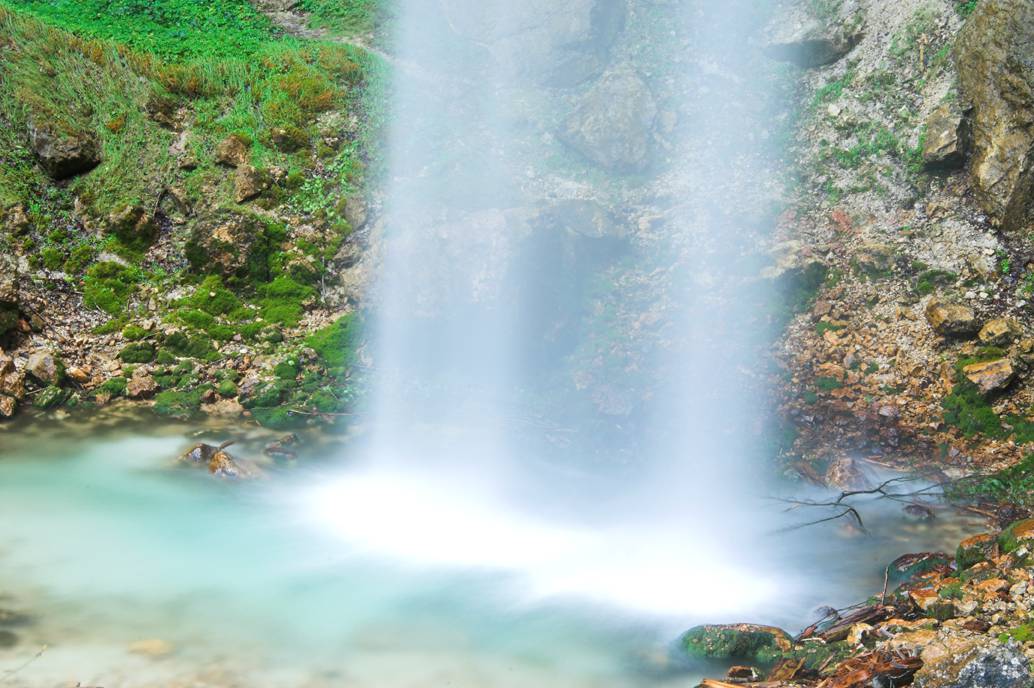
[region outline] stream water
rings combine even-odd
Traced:
[[[0,609],[26,612],[30,621],[5,627],[18,638],[14,646],[0,646],[0,681],[13,686],[329,686],[683,686],[710,668],[680,666],[669,658],[669,645],[680,631],[698,622],[766,621],[800,628],[818,604],[844,605],[880,588],[884,563],[905,551],[947,547],[976,525],[945,513],[930,525],[903,520],[899,505],[872,503],[865,507],[870,535],[862,536],[836,523],[793,533],[767,534],[786,556],[734,574],[675,545],[674,532],[624,532],[597,518],[589,521],[525,511],[497,496],[489,499],[407,475],[326,460],[341,453],[333,437],[298,459],[305,469],[269,466],[274,479],[244,484],[214,482],[203,472],[170,467],[177,454],[200,439],[243,438],[236,450],[240,456],[257,456],[268,436],[235,428],[196,428],[121,420],[107,429],[94,418],[75,423],[6,426],[0,438]],[[779,519],[778,508],[758,518]]]

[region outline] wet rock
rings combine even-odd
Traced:
[[[234,180],[235,200],[239,203],[244,203],[257,197],[269,188],[271,183],[270,177],[267,171],[246,164],[238,167]]]
[[[26,373],[39,382],[52,385],[58,385],[64,379],[65,369],[59,357],[51,351],[38,351],[30,355],[25,366]]]
[[[12,397],[0,394],[0,417],[7,418],[13,417],[17,409],[17,401]]]
[[[1012,363],[1008,358],[978,363],[965,366],[962,371],[965,377],[979,388],[980,392],[986,395],[1002,391],[1008,387],[1016,377],[1016,372]]]
[[[147,209],[140,205],[127,205],[110,214],[108,221],[107,234],[115,236],[129,246],[147,245],[154,241],[158,233],[158,225]]]
[[[896,587],[910,585],[926,574],[933,572],[950,572],[954,559],[945,553],[933,552],[922,552],[903,555],[894,560],[887,568],[889,585]]]
[[[26,393],[25,382],[25,374],[11,366],[9,370],[3,373],[3,365],[0,363],[0,393],[18,400],[24,399]]]
[[[520,77],[551,86],[567,87],[579,84],[603,71],[607,63],[611,46],[624,25],[626,10],[624,0],[570,0],[561,4],[548,0],[533,0],[517,3],[506,0],[441,0],[442,10],[451,28],[465,39],[489,52],[496,68],[500,68]]]
[[[51,385],[40,391],[34,398],[33,403],[36,408],[43,410],[50,410],[56,408],[64,403],[68,397],[68,393],[57,386]]]
[[[937,661],[927,662],[915,677],[914,688],[1030,688],[1033,684],[1030,663],[1018,643],[1001,644],[997,642],[988,642],[958,655],[952,653]]]
[[[221,399],[212,403],[202,405],[202,412],[210,416],[225,418],[239,418],[244,414],[245,410],[243,406],[235,399]]]
[[[182,455],[177,462],[181,464],[204,467],[212,476],[229,479],[247,479],[259,477],[261,473],[257,467],[238,461],[231,455],[225,449],[234,443],[230,441],[217,446],[208,445],[203,443],[196,445]]]
[[[61,180],[87,172],[99,165],[102,159],[99,140],[95,134],[85,131],[78,131],[63,123],[48,122],[30,120],[28,130],[31,146],[40,164],[47,173],[56,180]]]
[[[984,324],[979,333],[978,337],[981,343],[990,346],[1002,347],[1007,346],[1017,339],[1022,335],[1022,328],[1019,322],[1013,318],[997,318],[991,320]]]
[[[968,123],[960,107],[955,103],[946,103],[933,111],[926,121],[926,136],[922,153],[924,164],[931,169],[947,169],[961,167],[965,162],[968,143]]]
[[[152,658],[162,658],[173,654],[175,647],[170,643],[160,639],[147,639],[134,642],[130,645],[128,649],[130,653],[144,656]]]
[[[959,34],[955,47],[961,97],[972,107],[972,159],[970,170],[977,199],[989,215],[1007,231],[1021,230],[1030,220],[1034,157],[1034,62],[1030,58],[1030,47],[1034,42],[1034,5],[1027,0],[981,0]]]
[[[583,199],[571,199],[556,202],[540,211],[539,221],[543,226],[569,232],[590,239],[624,239],[628,233],[627,225],[618,222],[612,213],[596,201]]]
[[[1029,519],[1024,519],[1013,523],[1005,529],[998,537],[998,544],[1002,552],[1008,554],[1018,549],[1022,546],[1029,545],[1034,543],[1034,518]]]
[[[731,625],[708,625],[695,627],[686,632],[679,641],[679,646],[690,658],[705,658],[743,660],[767,663],[792,650],[794,640],[784,631],[774,627],[750,624],[733,624]]]
[[[831,462],[825,474],[825,481],[828,486],[845,491],[861,489],[866,489],[871,486],[871,482],[864,469],[862,462],[844,455]]]
[[[7,630],[0,630],[0,649],[13,648],[19,643],[19,639],[18,635],[11,631]]]
[[[232,134],[217,145],[214,154],[216,162],[223,165],[236,168],[246,164],[250,161],[251,147],[251,141],[239,134]]]
[[[993,558],[998,552],[997,538],[990,534],[979,534],[966,539],[959,544],[956,554],[956,565],[960,571],[968,569],[975,565]]]
[[[657,108],[653,95],[644,80],[632,70],[621,70],[604,77],[579,103],[575,111],[566,121],[559,133],[561,140],[593,162],[613,171],[624,172],[642,171],[650,163],[651,141]]]
[[[264,449],[264,453],[271,457],[292,460],[296,455],[293,449],[298,442],[298,436],[292,433],[284,436],[274,442],[267,444]]]
[[[973,309],[963,305],[944,302],[937,299],[931,299],[925,310],[926,319],[936,333],[945,337],[967,337],[976,333],[980,327]]]

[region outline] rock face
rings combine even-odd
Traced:
[[[270,185],[269,174],[251,165],[240,165],[235,176],[235,199],[239,204],[260,196]]]
[[[925,312],[926,318],[933,330],[938,334],[945,337],[965,337],[975,334],[979,328],[979,324],[972,309],[963,305],[947,303],[934,299],[929,302]]]
[[[443,12],[451,28],[464,38],[488,50],[497,65],[504,70],[543,84],[564,87],[576,85],[600,73],[606,65],[611,45],[623,26],[626,12],[624,0],[573,0],[559,4],[551,0],[528,0],[518,3],[507,0],[440,0]]]
[[[596,163],[615,172],[635,172],[644,170],[649,165],[652,134],[658,110],[652,93],[641,77],[633,71],[624,70],[607,75],[581,100],[576,110],[567,120],[559,133],[560,138],[568,145]]]
[[[1031,58],[1030,46],[1034,43],[1034,5],[1026,0],[982,0],[960,33],[955,47],[961,95],[972,108],[973,154],[971,172],[977,197],[984,209],[1007,231],[1019,230],[1030,222],[1034,151],[1034,62]]]
[[[976,385],[983,394],[990,394],[1001,391],[1007,388],[1015,378],[1016,372],[1012,363],[1008,358],[972,364],[964,367],[963,372],[966,378]]]
[[[1031,677],[1030,663],[1016,642],[1005,644],[987,644],[974,648],[958,657],[949,655],[940,661],[926,664],[916,676],[914,685],[919,688],[1030,688],[1034,682]]]
[[[51,177],[58,180],[65,179],[91,170],[101,162],[100,142],[95,135],[88,132],[74,131],[50,122],[30,121],[28,127],[29,138],[33,150],[40,164]]]
[[[968,143],[968,124],[961,109],[954,103],[947,103],[937,108],[929,117],[926,123],[927,133],[922,152],[924,164],[931,169],[943,169],[961,167],[965,162]]]

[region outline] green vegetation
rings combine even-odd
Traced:
[[[812,107],[816,108],[822,105],[839,100],[842,96],[846,88],[851,85],[855,75],[854,71],[849,69],[845,74],[817,89],[812,101]]]
[[[84,283],[84,306],[97,308],[113,316],[121,314],[127,306],[131,295],[142,278],[142,274],[140,270],[127,267],[115,262],[105,262],[96,264],[88,270]]]
[[[981,436],[993,438],[1006,438],[1009,433],[1002,425],[1001,420],[976,386],[960,374],[956,379],[954,391],[942,401],[945,423],[958,428],[966,438]]]
[[[311,24],[317,28],[327,28],[342,34],[366,33],[372,31],[378,23],[385,19],[386,4],[385,0],[300,0],[298,8],[311,14]]]
[[[960,16],[967,19],[975,10],[978,4],[979,0],[955,0],[955,9]]]
[[[1034,455],[1033,453],[1016,465],[990,475],[972,477],[955,484],[949,491],[950,496],[957,499],[972,500],[982,500],[1013,504],[1025,507],[1034,506]]]
[[[918,54],[920,47],[920,42],[923,37],[928,41],[936,30],[940,14],[937,9],[931,5],[920,8],[916,11],[905,26],[891,38],[890,53],[896,59],[903,60],[907,57]],[[926,48],[927,57],[931,54],[929,44]]]
[[[350,314],[342,317],[331,325],[309,336],[306,341],[306,345],[314,350],[330,371],[334,374],[340,375],[355,363],[355,352],[359,339],[360,322],[354,315]]]
[[[945,599],[962,599],[963,595],[962,582],[953,582],[945,585],[938,590],[938,597]]]
[[[923,296],[931,294],[939,288],[950,286],[957,282],[959,276],[954,273],[947,271],[936,269],[924,269],[916,279],[914,289],[917,294]]]

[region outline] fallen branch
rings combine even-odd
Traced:
[[[46,652],[49,647],[48,645],[43,645],[35,655],[30,658],[21,665],[13,669],[5,670],[0,678],[0,683],[8,682],[9,680],[36,661]]]

